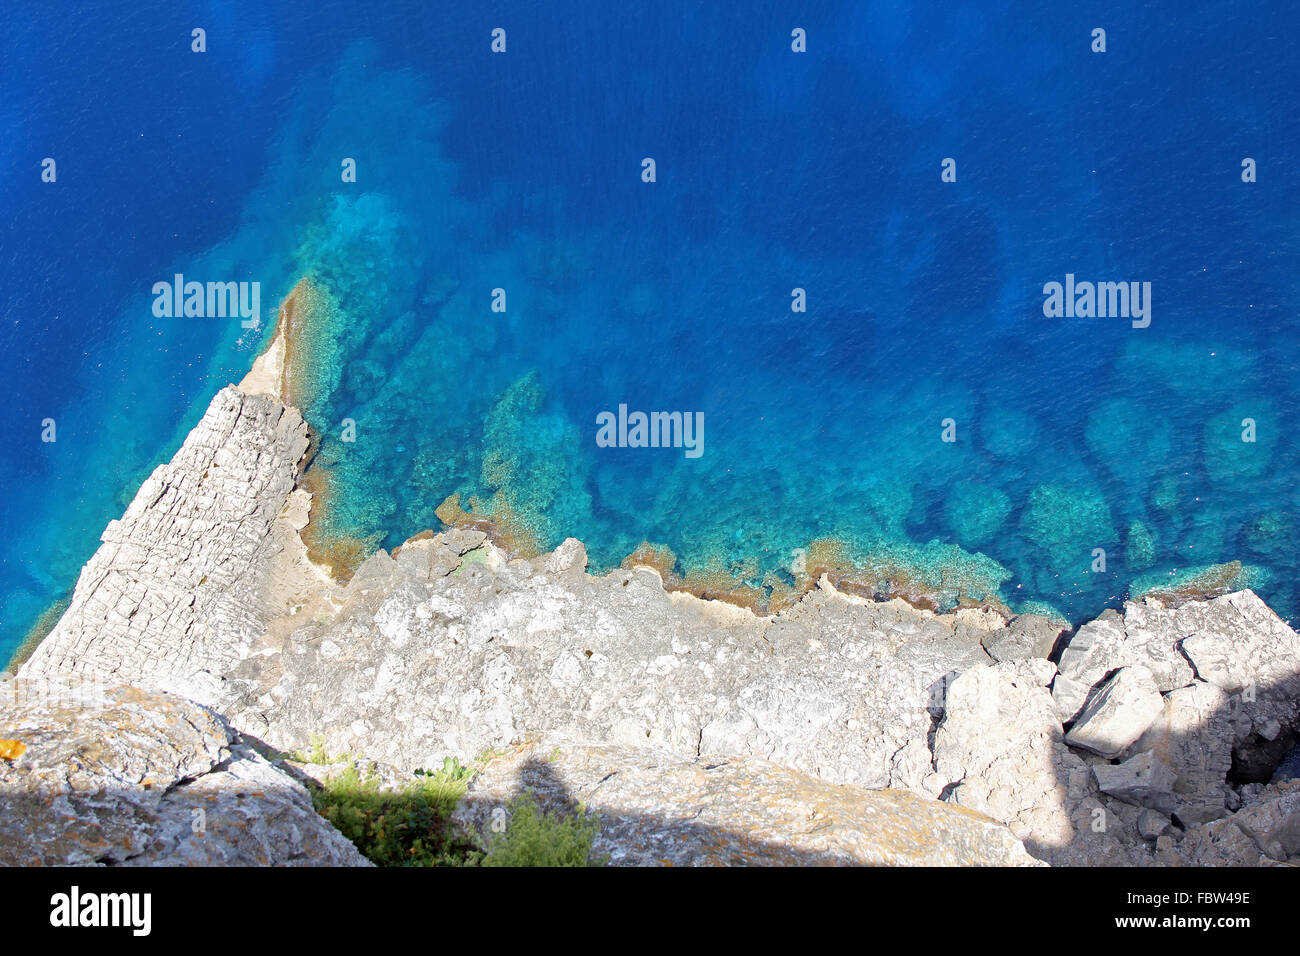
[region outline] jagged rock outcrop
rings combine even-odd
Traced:
[[[873,790],[834,784],[755,757],[715,758],[684,757],[652,748],[585,744],[562,736],[531,740],[492,760],[475,779],[452,821],[466,837],[482,842],[491,829],[493,814],[517,794],[528,789],[542,810],[568,816],[580,805],[599,819],[601,829],[591,849],[595,856],[608,856],[610,865],[689,866],[748,865],[1033,865],[1037,863],[1005,827],[982,815],[899,790]]]
[[[1047,689],[1056,670],[1049,660],[1018,661],[967,670],[948,687],[944,717],[933,740],[934,765],[944,798],[1007,823],[1018,837],[1054,847],[1068,846],[1073,839],[1072,813],[1090,793],[1086,785],[1087,769],[1081,758],[1063,745],[1063,732]]]
[[[1035,614],[1023,614],[1012,619],[1006,626],[989,629],[981,642],[992,659],[999,662],[1025,659],[1046,658],[1050,657],[1057,643],[1067,630],[1063,623]]]
[[[1175,801],[1170,813],[1176,812],[1183,823],[1205,823],[1225,813],[1226,799],[1224,785],[1232,764],[1231,753],[1235,736],[1232,699],[1218,688],[1204,683],[1193,683],[1164,695],[1163,712],[1130,750],[1136,753],[1149,752],[1173,774]]]
[[[574,741],[573,786],[581,792],[587,765],[648,751],[670,776],[713,765],[733,767],[729,794],[748,779],[757,794],[774,792],[777,764],[789,786],[909,790],[928,814],[949,803],[1003,823],[1038,858],[1056,864],[1295,861],[1291,830],[1297,807],[1286,779],[1268,782],[1300,732],[1300,638],[1250,591],[1170,606],[1152,598],[1107,612],[1069,636],[1043,618],[1006,619],[989,608],[937,615],[895,602],[876,604],[837,592],[827,579],[795,605],[771,617],[665,590],[656,571],[638,567],[589,576],[583,546],[573,539],[535,560],[512,559],[474,530],[418,535],[393,553],[372,555],[344,587],[311,565],[297,533],[306,520],[310,496],[294,486],[307,442],[302,418],[275,398],[277,373],[263,368],[261,396],[223,389],[173,462],[154,473],[81,575],[70,609],[20,673],[27,680],[74,673],[183,694],[224,715],[237,730],[283,750],[301,749],[316,734],[331,753],[349,753],[409,770],[549,733]],[[771,804],[768,822],[732,814],[728,824],[764,843],[789,806]],[[829,859],[853,841],[816,844],[804,848]],[[251,755],[238,772],[266,773]],[[618,806],[637,806],[630,790]]]
[[[1172,813],[1176,806],[1174,787],[1177,779],[1173,772],[1150,751],[1144,751],[1118,764],[1099,764],[1092,767],[1099,788],[1102,792],[1128,803],[1158,811],[1168,820],[1167,814]]]
[[[1289,780],[1260,790],[1249,802],[1232,815],[1189,830],[1179,841],[1165,835],[1157,840],[1156,861],[1166,865],[1219,865],[1223,866],[1272,865],[1285,861],[1295,864],[1300,861],[1300,780]]]
[[[1126,751],[1146,730],[1162,711],[1163,701],[1150,672],[1140,664],[1120,668],[1094,690],[1065,738],[1068,744],[1108,758],[1115,758]]]
[[[298,412],[264,396],[248,395],[230,386],[220,391],[170,463],[159,466],[140,488],[122,518],[109,523],[102,535],[102,544],[80,573],[70,606],[22,669],[29,678],[73,673],[92,680],[123,682],[169,690],[202,700],[209,698],[212,675],[219,675],[261,643],[284,574],[271,566],[284,549],[290,499],[308,443],[306,426]]]
[[[0,865],[369,865],[350,843],[315,813],[307,789],[239,738],[218,715],[182,698],[125,687],[102,687],[88,682],[60,683],[31,678],[0,682],[0,738],[19,742],[11,759],[0,759]]]
[[[1027,675],[1006,664],[966,672],[949,687],[944,719],[934,739],[935,766],[951,800],[1007,822],[1036,856],[1060,864],[1173,864],[1183,859],[1178,848],[1187,839],[1187,863],[1224,858],[1228,845],[1214,840],[1219,849],[1208,857],[1200,828],[1239,810],[1243,783],[1267,781],[1283,753],[1252,768],[1250,759],[1261,759],[1258,741],[1293,740],[1300,723],[1300,639],[1253,592],[1245,591],[1171,607],[1152,601],[1126,604],[1122,613],[1109,611],[1079,629],[1060,656],[1060,665]],[[1114,679],[1126,671],[1137,671],[1141,713],[1118,739],[1128,739],[1138,724],[1147,725],[1134,742],[1120,749],[1102,747],[1122,767],[1145,753],[1146,774],[1164,794],[1159,796],[1132,782],[1124,787],[1110,759],[1071,745],[1070,729],[1093,710],[1105,710]],[[1181,646],[1193,636],[1202,648],[1238,646],[1241,660],[1257,661],[1252,682],[1232,677],[1237,693],[1198,678]],[[1234,830],[1221,829],[1238,849],[1236,864],[1293,861],[1285,841],[1241,841]],[[1061,706],[1061,682],[1079,705]],[[1168,827],[1152,813],[1168,812]],[[1158,837],[1161,849],[1153,855],[1151,841]]]

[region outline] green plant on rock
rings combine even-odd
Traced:
[[[465,766],[455,757],[445,757],[441,769],[434,771],[417,768],[413,774],[419,779],[425,795],[440,801],[449,801],[452,809],[465,792],[469,781],[475,771]]]
[[[313,734],[311,740],[311,752],[310,754],[312,763],[323,764],[331,762],[325,747],[323,735]]]
[[[284,751],[279,754],[280,758],[303,764],[317,764],[322,765],[344,762],[347,758],[343,756],[330,757],[326,749],[324,736],[318,733],[313,733],[309,740],[309,750]]]
[[[530,791],[525,791],[508,802],[509,818],[504,830],[490,835],[486,855],[481,862],[482,866],[501,867],[570,867],[603,866],[609,861],[607,855],[593,860],[591,853],[593,843],[599,832],[599,821],[580,804],[574,816],[542,811]]]
[[[382,790],[378,777],[373,774],[362,775],[352,766],[325,782],[312,794],[316,811],[353,842],[364,856],[379,866],[437,866],[474,864],[481,854],[452,837],[449,817],[466,790],[472,772],[453,758],[448,758],[438,771],[417,770],[415,779],[399,790]]]

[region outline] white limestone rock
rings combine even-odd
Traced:
[[[1065,629],[1059,622],[1035,614],[1026,614],[1015,617],[1005,628],[989,631],[982,639],[983,646],[993,659],[998,662],[1029,658],[1048,658]]]
[[[1165,695],[1160,712],[1133,747],[1135,752],[1150,752],[1175,774],[1176,805],[1172,809],[1185,824],[1203,823],[1224,815],[1224,785],[1231,766],[1234,735],[1230,698],[1220,689],[1208,684],[1197,682]]]
[[[1151,672],[1140,664],[1121,668],[1092,695],[1064,740],[1071,746],[1079,747],[1108,758],[1117,757],[1136,741],[1163,710],[1163,702]]]
[[[1131,757],[1117,765],[1105,764],[1094,765],[1092,769],[1099,788],[1102,792],[1128,803],[1169,814],[1175,809],[1176,801],[1173,789],[1178,777],[1172,771],[1155,757],[1152,751],[1145,751]]]
[[[650,748],[587,744],[564,736],[545,736],[527,741],[493,760],[476,779],[452,819],[460,835],[488,847],[493,817],[521,792],[528,789],[544,812],[568,816],[581,804],[597,818],[600,827],[591,854],[617,866],[853,865],[1040,866],[1005,827],[983,815],[904,791],[867,789],[828,782],[755,757],[713,758],[685,757]]]
[[[214,680],[262,639],[268,618],[280,612],[267,606],[274,588],[270,564],[284,542],[272,529],[279,521],[282,535],[290,531],[285,507],[309,441],[300,413],[265,397],[249,396],[230,386],[220,391],[170,463],[160,465],[142,485],[122,517],[106,526],[100,547],[81,572],[69,607],[20,671],[30,678],[67,674],[157,688],[211,701]]]
[[[1053,665],[1044,660],[1025,660],[972,669],[959,676],[948,688],[944,718],[934,738],[935,771],[947,800],[1005,822],[1019,838],[1044,847],[1066,847],[1074,839],[1068,782],[1075,771],[1085,770],[1083,763],[1061,745],[1062,729],[1046,685],[1052,678]]]
[[[314,812],[307,789],[235,736],[221,717],[186,699],[119,686],[106,687],[28,678],[0,683],[0,737],[21,742],[24,749],[15,759],[0,759],[0,787],[6,811],[0,815],[0,865],[369,865],[348,840]]]
[[[1109,609],[1096,619],[1081,626],[1061,653],[1059,672],[1070,680],[1094,688],[1111,672],[1120,667],[1142,665],[1148,670],[1160,692],[1184,686],[1193,679],[1192,669],[1176,648],[1183,636],[1174,625],[1142,605],[1125,604],[1124,616]]]

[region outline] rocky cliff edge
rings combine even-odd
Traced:
[[[0,788],[27,809],[7,842],[16,862],[186,862],[197,854],[172,821],[199,789],[219,794],[261,779],[299,840],[278,856],[226,834],[204,852],[235,862],[359,862],[320,819],[294,815],[303,805],[282,767],[257,755],[252,742],[286,752],[319,740],[330,753],[353,753],[399,774],[452,757],[491,755],[455,817],[468,834],[524,785],[557,807],[580,801],[602,818],[602,847],[614,863],[1293,864],[1300,861],[1300,785],[1288,760],[1300,730],[1300,637],[1249,590],[1181,604],[1130,603],[1068,633],[1046,619],[972,608],[945,615],[838,594],[829,581],[773,617],[667,590],[652,567],[589,575],[584,547],[573,538],[534,561],[510,557],[473,530],[426,533],[368,559],[345,585],[311,563],[300,537],[312,503],[298,483],[309,434],[299,412],[280,402],[276,371],[261,363],[243,387],[222,389],[173,460],[154,471],[81,574],[69,608],[0,696],[0,738],[27,739],[25,754],[0,761]],[[116,708],[64,712],[57,720],[12,689],[71,681],[111,689]],[[67,844],[43,840],[51,808],[92,828]],[[167,734],[165,714],[190,710],[190,725],[225,728],[184,738]],[[153,816],[146,832],[110,835],[115,814],[136,819],[143,804]],[[119,802],[77,803],[90,778]],[[117,770],[149,759],[162,740],[167,770]],[[119,742],[88,765],[81,755],[95,736]],[[134,715],[113,734],[102,723],[129,701]]]

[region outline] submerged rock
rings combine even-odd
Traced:
[[[1017,458],[1030,454],[1039,445],[1040,431],[1039,425],[1033,417],[1017,408],[1003,406],[993,408],[983,415],[979,423],[979,431],[984,448],[994,455],[1005,458]]]
[[[1101,401],[1089,416],[1085,428],[1085,439],[1094,456],[1118,479],[1134,490],[1144,490],[1153,472],[1169,460],[1173,445],[1172,428],[1165,419],[1152,417],[1148,409],[1128,398],[1111,398]]]
[[[1134,571],[1142,571],[1152,566],[1156,559],[1156,545],[1153,535],[1144,523],[1140,521],[1134,521],[1130,526],[1126,541],[1125,557],[1128,568]]]
[[[1005,522],[1012,509],[1010,498],[997,487],[962,484],[953,490],[947,504],[946,517],[956,541],[968,548],[977,547],[993,539]]]
[[[1259,477],[1268,465],[1278,441],[1279,423],[1271,403],[1261,397],[1251,401],[1243,402],[1210,417],[1205,426],[1203,452],[1206,472],[1212,482],[1232,485],[1243,480]]]
[[[1099,490],[1093,485],[1040,485],[1031,494],[1020,526],[1026,537],[1050,555],[1079,554],[1081,563],[1094,547],[1108,547],[1115,539],[1110,510]]]

